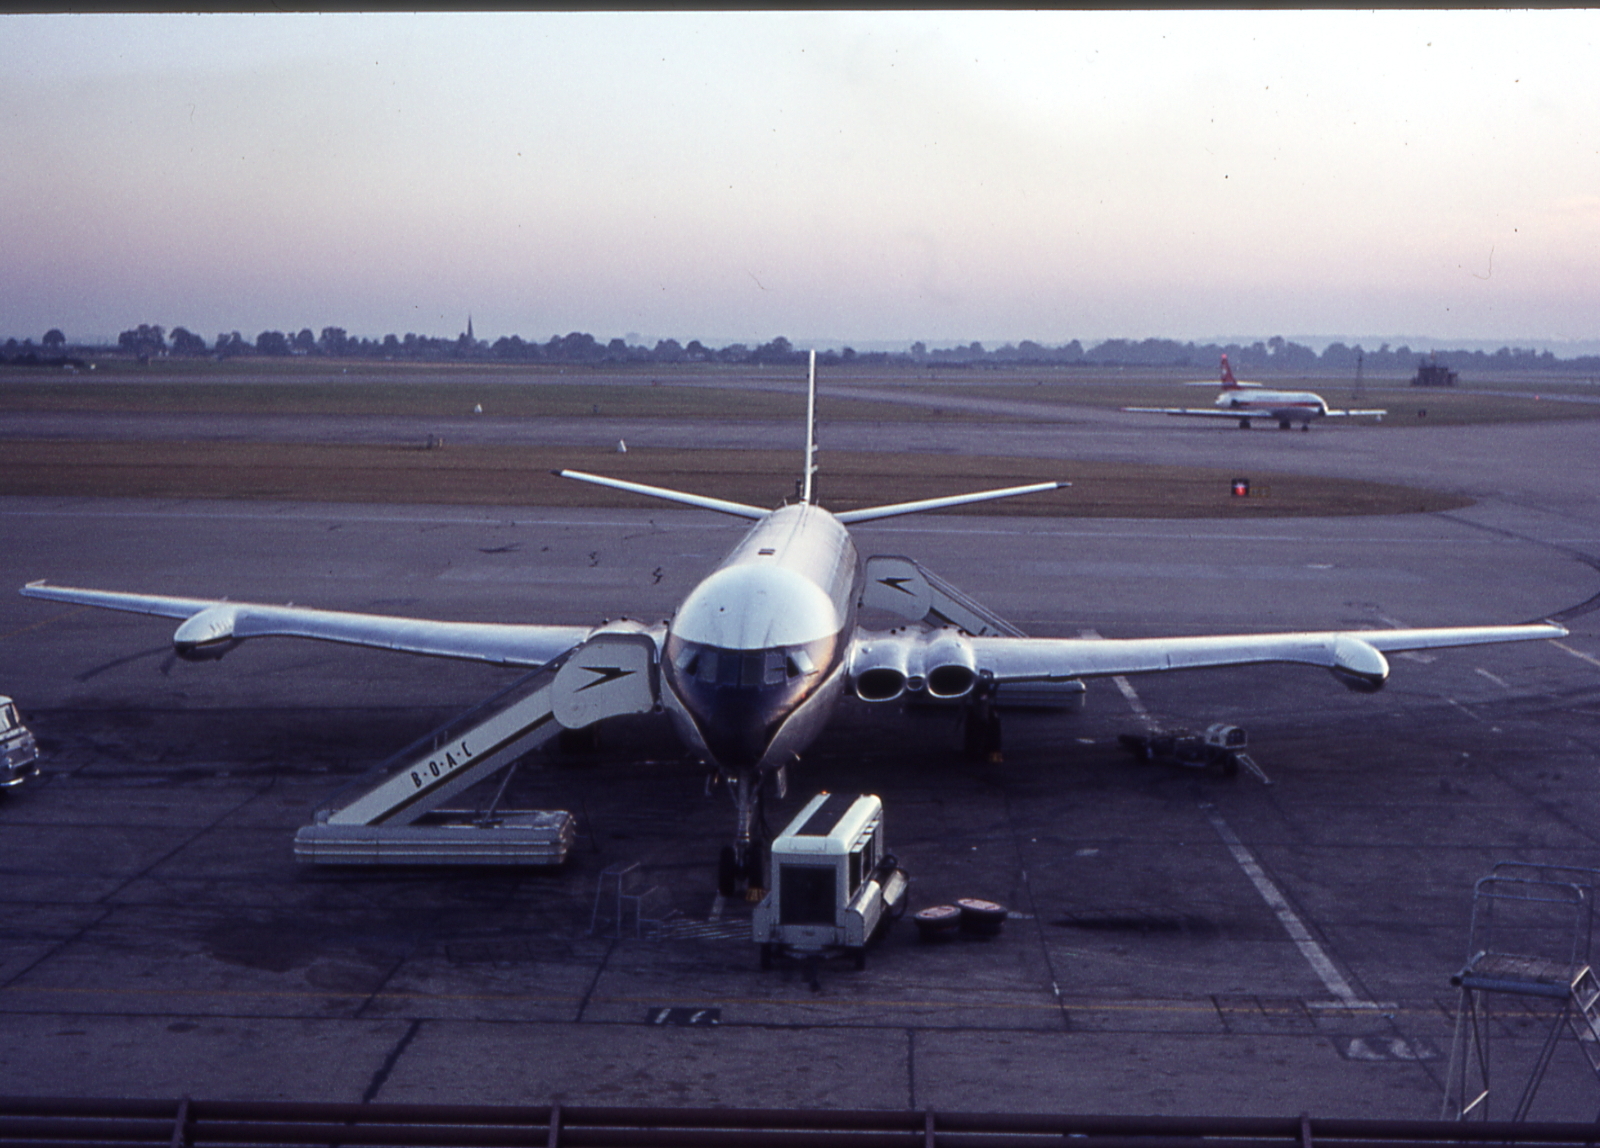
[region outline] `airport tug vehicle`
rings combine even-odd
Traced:
[[[1218,766],[1224,776],[1235,776],[1242,764],[1264,780],[1264,775],[1247,753],[1248,735],[1243,728],[1223,723],[1213,723],[1200,733],[1183,730],[1118,735],[1120,746],[1143,760],[1176,765],[1196,769]]]
[[[866,946],[905,910],[909,877],[884,846],[883,802],[873,794],[856,796],[823,792],[812,798],[770,845],[770,890],[752,914],[752,938],[761,948],[761,968],[767,969],[779,955],[814,958],[840,951],[853,957],[857,968],[864,968]]]
[[[39,772],[37,762],[39,754],[34,736],[21,721],[12,698],[0,695],[0,788],[10,788],[21,784]]]

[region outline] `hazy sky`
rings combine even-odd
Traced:
[[[110,335],[143,321],[215,334],[337,325],[355,334],[456,334],[471,313],[479,336],[588,333],[707,340],[1059,341],[1108,337],[1407,333],[1459,339],[1600,338],[1600,11],[1445,12],[639,13],[0,16],[0,335]]]

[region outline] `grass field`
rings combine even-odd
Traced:
[[[642,450],[622,455],[590,448],[457,445],[430,451],[419,447],[258,442],[46,441],[4,437],[4,414],[20,411],[396,417],[418,419],[420,444],[429,419],[469,417],[477,406],[489,418],[552,418],[801,421],[804,408],[804,369],[718,365],[550,367],[246,359],[203,360],[149,363],[111,359],[82,374],[10,369],[0,373],[0,494],[224,498],[562,506],[652,506],[660,503],[557,479],[547,473],[556,466],[590,470],[770,507],[792,496],[798,460],[783,452]],[[1062,477],[1075,483],[1072,490],[983,505],[973,513],[1110,517],[1260,516],[1382,514],[1440,510],[1467,504],[1463,499],[1383,484],[1281,475],[1253,475],[1250,498],[1230,495],[1231,474],[1220,470],[1020,459],[828,452],[822,481],[825,503],[837,510]],[[821,375],[823,421],[1026,421],[1015,414],[937,408],[937,398],[1025,400],[1061,407],[1206,406],[1215,392],[1183,384],[1200,372],[1178,369],[848,367]],[[1416,427],[1553,418],[1600,418],[1600,404],[1558,401],[1560,393],[1594,396],[1590,379],[1506,378],[1449,390],[1418,391],[1395,379],[1370,380],[1358,402],[1391,409],[1383,427]],[[936,405],[910,405],[829,395],[828,385],[919,391]],[[1287,388],[1315,388],[1335,406],[1352,403],[1348,379],[1263,380]]]
[[[105,360],[91,373],[9,369],[0,373],[0,411],[51,411],[438,417],[466,416],[478,406],[490,417],[534,417],[799,419],[803,410],[804,369],[716,365],[552,366],[354,362],[341,367],[316,359],[169,360],[143,366],[131,360]],[[1020,420],[1018,416],[860,400],[827,393],[828,386],[865,386],[971,399],[1024,400],[1066,407],[1208,406],[1216,391],[1183,383],[1209,374],[1185,368],[872,368],[851,366],[819,373],[826,418],[833,421]],[[1386,428],[1600,417],[1600,402],[1560,401],[1564,397],[1600,398],[1600,389],[1587,377],[1492,375],[1454,389],[1418,390],[1395,378],[1371,379],[1357,396],[1346,376],[1263,378],[1271,387],[1318,390],[1332,406],[1386,407],[1391,413],[1380,425]]]
[[[1532,390],[1519,394],[1468,388],[1422,390],[1404,385],[1384,387],[1368,386],[1354,399],[1347,383],[1288,380],[1270,385],[1277,388],[1314,390],[1333,408],[1385,409],[1388,413],[1381,421],[1371,418],[1347,420],[1387,428],[1464,425],[1567,419],[1600,419],[1600,403],[1561,401],[1561,391]],[[1037,384],[1033,386],[1000,387],[984,392],[1002,398],[1116,409],[1125,406],[1210,408],[1217,390],[1158,382],[1134,383]],[[1258,427],[1271,427],[1271,422],[1257,420]]]
[[[471,416],[477,407],[490,417],[516,418],[561,417],[788,420],[800,423],[806,404],[798,383],[790,394],[780,390],[731,389],[684,382],[653,383],[611,379],[581,383],[555,379],[511,381],[489,375],[450,380],[336,379],[238,380],[120,379],[114,382],[70,380],[0,380],[0,411],[37,411],[101,413],[153,412],[222,415],[327,415],[431,418]],[[836,398],[829,400],[829,417],[843,421],[907,418],[905,406]]]
[[[0,494],[105,497],[203,498],[584,507],[661,507],[660,501],[557,478],[549,472],[562,466],[764,506],[775,506],[793,495],[799,452],[634,449],[625,454],[580,447],[454,446],[443,448],[267,443],[18,441],[0,443]],[[1231,495],[1232,472],[1213,469],[926,454],[827,452],[819,486],[823,503],[835,511],[1053,479],[1072,481],[1070,489],[984,504],[968,513],[1077,517],[1161,518],[1381,514],[1444,510],[1469,504],[1468,500],[1393,485],[1292,475],[1252,475],[1250,497]]]

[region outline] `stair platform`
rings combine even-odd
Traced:
[[[294,849],[296,860],[319,864],[373,865],[456,865],[557,866],[564,862],[575,837],[575,819],[568,811],[505,810],[486,820],[478,810],[438,810],[406,825],[356,825],[323,823],[304,826],[295,834]]]

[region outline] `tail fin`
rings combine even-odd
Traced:
[[[1238,389],[1240,386],[1233,373],[1226,353],[1222,353],[1221,358],[1221,374],[1220,379],[1223,389]]]
[[[741,503],[698,495],[682,491],[566,469],[551,471],[558,477],[567,478],[749,519],[759,520],[768,516],[769,510]],[[816,494],[814,480],[816,469],[816,355],[813,349],[810,354],[806,426],[806,441],[803,479],[797,486],[802,502],[814,505]]]
[[[809,354],[809,369],[806,426],[806,440],[802,486],[801,501],[807,505],[815,503],[815,490],[814,477],[817,471],[816,457],[817,447],[815,430],[816,426],[816,354],[813,348]]]
[[[839,522],[848,524],[1005,498],[1023,494],[1046,492],[1071,486],[1068,481],[1048,481],[1017,486],[844,511],[835,516]],[[697,495],[681,491],[565,469],[551,472],[558,476],[749,519],[763,520],[772,512],[751,505]],[[814,479],[817,470],[815,350],[810,352],[804,473],[799,487],[803,503],[815,506],[816,494]]]

